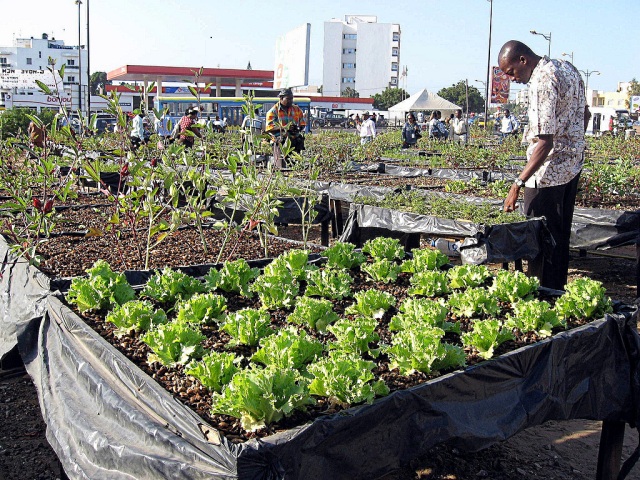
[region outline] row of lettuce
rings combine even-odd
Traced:
[[[352,244],[337,243],[323,253],[323,262],[309,262],[308,251],[292,250],[278,257],[261,271],[241,259],[224,263],[199,279],[169,268],[156,272],[137,293],[123,274],[113,272],[105,261],[98,261],[84,277],[74,278],[66,298],[82,312],[99,311],[106,314],[105,321],[116,326],[115,335],[137,335],[151,349],[148,362],[159,362],[168,367],[185,366],[185,373],[198,379],[212,394],[212,414],[226,414],[240,419],[244,430],[257,430],[325,397],[330,404],[346,407],[389,394],[389,389],[377,374],[378,363],[388,361],[388,369],[407,376],[419,371],[428,374],[466,366],[467,354],[489,359],[501,343],[532,332],[540,338],[551,336],[554,329],[566,329],[567,319],[599,318],[612,307],[600,282],[580,278],[569,284],[564,295],[556,299],[554,306],[538,297],[539,281],[520,272],[500,271],[493,275],[485,266],[465,265],[448,268],[448,258],[436,249],[415,249],[409,259],[397,239],[375,238],[358,251]],[[229,336],[223,348],[205,349],[203,327]],[[228,296],[255,297],[255,308],[228,309]],[[384,284],[402,285],[397,276],[408,279],[408,287],[401,301],[385,290]],[[366,289],[354,293],[351,288],[358,270],[369,278]],[[286,312],[286,327],[275,329],[271,314],[276,311]],[[344,299],[351,299],[341,316],[335,302]],[[386,343],[379,333],[390,332]]]

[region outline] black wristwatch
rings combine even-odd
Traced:
[[[517,178],[514,183],[516,183],[514,184],[520,188],[521,188],[525,185],[525,181],[519,178]]]

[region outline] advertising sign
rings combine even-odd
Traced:
[[[277,89],[288,87],[307,85],[308,83],[310,38],[310,31],[311,25],[308,23],[302,25],[280,37],[276,39],[274,76],[273,87]]]
[[[510,79],[498,66],[492,67],[491,90],[491,103],[500,104],[508,103],[510,88]]]
[[[6,68],[0,69],[0,88],[5,89],[17,88],[34,89],[38,88],[36,80],[42,81],[46,85],[51,88],[56,88],[56,84],[55,80],[56,79],[61,90],[62,88],[62,80],[56,70],[55,75],[55,79],[53,73],[48,70],[26,70]]]
[[[636,113],[640,114],[640,96],[631,96],[630,99],[630,113]]]

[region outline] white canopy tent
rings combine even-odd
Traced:
[[[389,113],[391,118],[395,118],[404,119],[406,113],[413,111],[429,111],[438,110],[442,112],[443,118],[461,108],[455,104],[441,97],[434,93],[426,91],[428,89],[422,89],[403,101],[393,106],[389,107]]]

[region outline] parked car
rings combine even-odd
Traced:
[[[342,115],[336,114],[326,114],[325,116],[312,119],[312,127],[318,128],[329,127],[345,127],[348,119]]]

